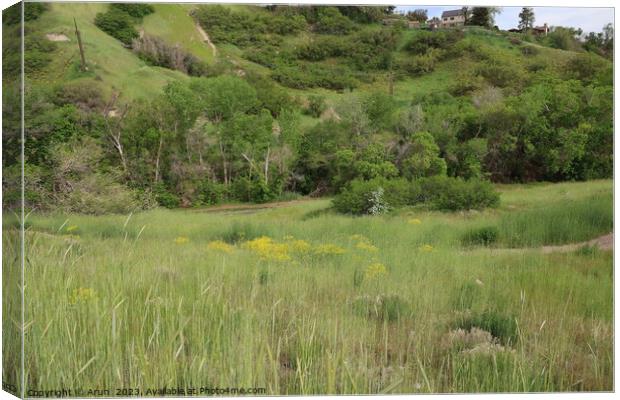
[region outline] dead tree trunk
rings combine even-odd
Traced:
[[[84,72],[88,70],[86,63],[84,51],[80,32],[78,29],[77,24],[75,18],[74,19],[75,31],[77,38],[81,61],[81,70]]]

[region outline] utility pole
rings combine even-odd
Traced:
[[[77,24],[75,18],[74,19],[75,30],[76,34],[79,48],[81,60],[81,70],[84,72],[88,70],[86,63],[83,46],[81,39],[80,31],[78,29]]]

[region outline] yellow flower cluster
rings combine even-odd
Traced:
[[[323,245],[319,245],[314,248],[314,253],[318,255],[338,255],[346,253],[345,249],[339,246],[332,244],[321,244]]]
[[[180,236],[176,238],[175,237],[174,243],[177,243],[175,244],[180,245],[185,244],[189,242],[189,238],[184,236]]]
[[[434,251],[434,247],[432,245],[427,244],[420,246],[420,248],[419,249],[424,252],[430,252]]]
[[[371,280],[380,278],[387,275],[387,269],[385,265],[377,262],[372,264],[367,267],[364,275],[366,280]]]
[[[292,252],[302,254],[307,254],[311,249],[311,245],[307,242],[303,240],[296,240],[292,238],[288,240],[287,245]]]
[[[72,232],[78,229],[78,226],[76,225],[71,225],[66,228],[66,232]]]
[[[215,240],[217,241],[212,241],[208,243],[207,248],[210,250],[220,251],[226,253],[230,253],[234,250],[233,246],[227,243],[220,240]]]
[[[94,289],[90,288],[75,288],[69,297],[69,303],[72,305],[78,304],[85,303],[92,299],[96,298],[96,293]]]
[[[289,253],[289,246],[284,243],[279,243],[268,237],[264,236],[255,239],[244,243],[244,245],[242,246],[257,254],[262,260],[281,261],[287,261],[291,260]]]
[[[409,218],[408,223],[413,225],[417,225],[421,224],[421,220],[417,218],[412,218],[414,219],[410,219]]]

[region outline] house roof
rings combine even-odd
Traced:
[[[443,18],[448,17],[452,17],[464,15],[463,14],[462,8],[458,10],[454,10],[444,11],[441,16]]]

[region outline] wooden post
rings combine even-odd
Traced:
[[[81,36],[79,31],[77,25],[75,18],[74,19],[75,30],[76,34],[79,48],[81,61],[81,69],[83,72],[88,70],[86,63],[83,46],[81,39]]]

